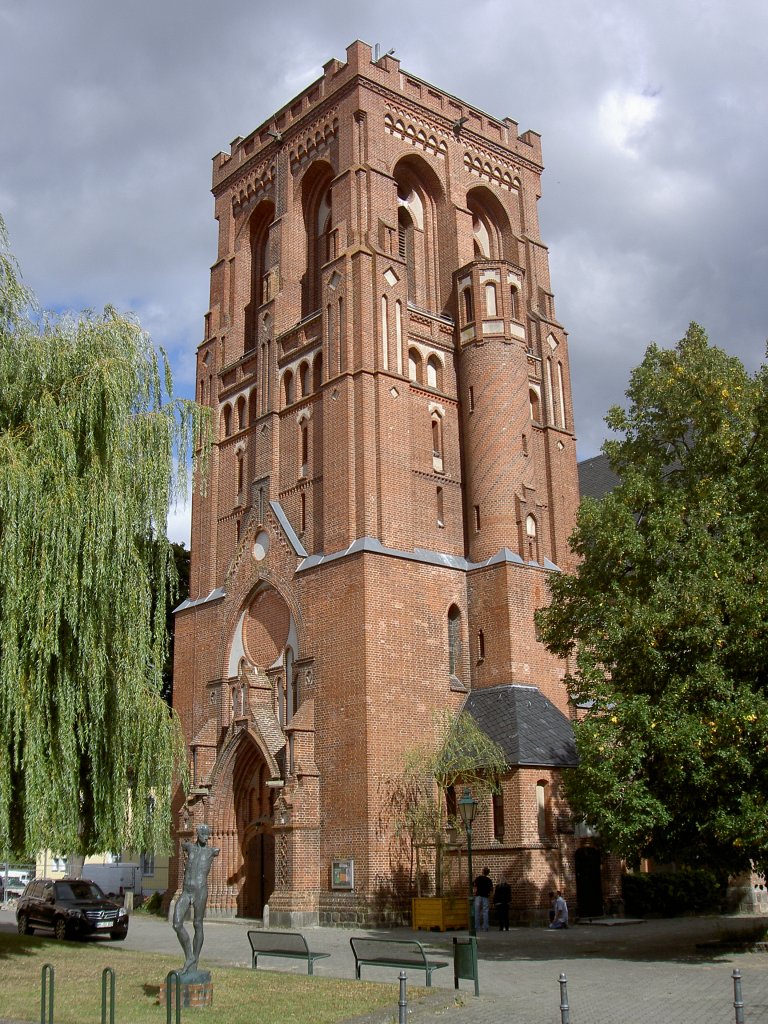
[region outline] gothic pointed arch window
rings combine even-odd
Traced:
[[[470,324],[474,322],[474,306],[471,286],[468,286],[462,290],[462,299],[463,321],[466,324]]]
[[[526,518],[526,541],[528,560],[538,562],[539,560],[539,553],[537,529],[537,522],[535,517],[530,513]]]
[[[458,607],[454,604],[448,609],[447,623],[449,674],[457,678],[461,678],[461,613]]]
[[[288,724],[291,720],[297,709],[296,699],[297,695],[296,688],[294,660],[295,662],[294,653],[292,647],[288,646],[284,652],[284,660],[286,687],[286,704],[285,723]]]
[[[484,186],[478,186],[470,191],[467,196],[467,206],[472,218],[473,259],[509,260],[517,264],[518,249],[507,211],[496,195],[489,189]]]
[[[520,289],[516,283],[510,286],[510,318],[516,321],[520,322],[521,310]]]
[[[537,829],[540,841],[543,841],[552,836],[552,829],[551,787],[546,779],[541,779],[536,784]]]
[[[438,390],[442,390],[442,373],[443,367],[439,357],[433,354],[428,357],[427,364],[427,378],[426,382],[428,387]]]
[[[313,364],[313,390],[316,392],[320,391],[322,386],[323,370],[323,359],[321,351],[316,354]]]
[[[398,255],[406,265],[409,303],[425,309],[442,311],[450,296],[451,281],[440,260],[440,240],[439,233],[440,213],[444,200],[442,185],[432,168],[418,156],[406,156],[399,161],[393,171],[396,187],[398,238]]]
[[[301,282],[302,308],[302,317],[308,316],[320,310],[322,298],[322,268],[334,255],[332,248],[332,197],[331,182],[333,178],[333,171],[330,165],[324,161],[316,161],[307,171],[302,182],[301,195],[305,236],[305,267]]]
[[[240,396],[237,401],[236,406],[237,428],[238,432],[247,428],[246,404],[246,400],[245,396]]]
[[[229,437],[232,431],[232,408],[228,403],[223,406],[221,413],[221,434],[224,438]]]
[[[477,213],[473,213],[472,220],[473,242],[473,247],[474,257],[478,259],[482,258],[489,259],[491,255],[491,244],[490,235],[487,224]]]
[[[309,362],[303,361],[299,368],[299,377],[301,396],[303,398],[310,394],[311,388],[310,379],[311,381]]]
[[[487,282],[484,287],[485,297],[485,312],[487,317],[496,317],[498,314],[497,291],[496,285],[492,282]]]
[[[284,375],[283,380],[283,397],[285,406],[292,404],[295,400],[295,381],[294,376],[291,370],[287,370]]]
[[[250,256],[250,279],[248,303],[245,310],[245,351],[255,349],[257,342],[258,309],[269,299],[268,288],[268,272],[270,268],[269,247],[270,229],[274,219],[274,205],[270,200],[263,200],[255,209],[248,222],[248,241]]]

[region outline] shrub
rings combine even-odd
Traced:
[[[723,887],[714,873],[705,869],[684,868],[679,870],[628,874],[623,877],[622,884],[625,912],[629,916],[656,917],[669,917],[718,912],[723,895]]]

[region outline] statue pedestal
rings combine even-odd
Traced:
[[[180,1005],[184,1008],[204,1007],[213,1005],[213,988],[210,971],[198,971],[179,973]],[[175,1008],[176,996],[176,984],[172,978],[169,986],[167,979],[160,985],[159,1001],[161,1005],[167,1005],[168,994],[166,990],[170,987],[171,1008]]]

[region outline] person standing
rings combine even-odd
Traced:
[[[475,898],[474,902],[475,916],[475,926],[476,932],[480,932],[482,923],[482,930],[489,931],[489,903],[491,894],[493,890],[493,883],[490,877],[490,868],[484,867],[481,874],[474,880]]]
[[[493,899],[500,931],[509,931],[509,909],[511,901],[511,888],[509,884],[507,875],[505,872],[500,883],[496,885],[494,892]]]
[[[562,894],[562,892],[558,891],[553,905],[554,917],[548,928],[553,929],[568,929],[568,909],[567,904]]]

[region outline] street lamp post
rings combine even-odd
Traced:
[[[469,891],[469,933],[471,937],[476,935],[474,904],[474,893],[472,859],[472,826],[478,806],[478,801],[472,795],[469,787],[465,787],[463,796],[458,800],[458,806],[467,834]]]

